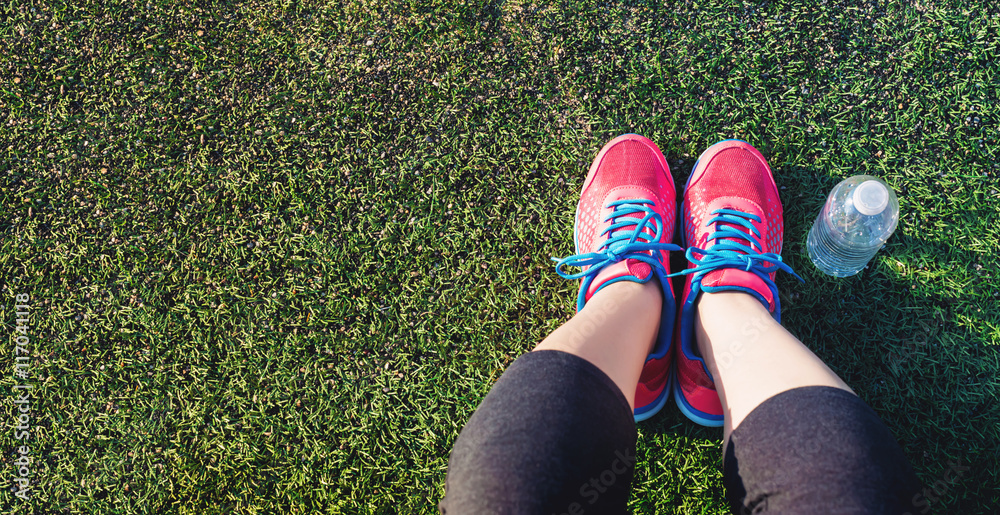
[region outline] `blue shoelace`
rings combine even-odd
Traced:
[[[718,209],[709,213],[713,216],[705,226],[715,223],[731,225],[717,225],[715,231],[708,236],[708,241],[719,240],[716,244],[707,250],[689,246],[686,252],[686,258],[696,266],[670,275],[675,276],[695,274],[693,282],[700,289],[701,280],[707,273],[724,268],[736,268],[752,273],[760,278],[770,289],[776,308],[776,312],[780,312],[779,298],[777,288],[769,274],[779,269],[789,273],[800,281],[805,282],[782,259],[780,255],[770,252],[764,253],[760,239],[761,235],[751,222],[761,223],[761,218],[753,214],[731,209]],[[701,254],[701,258],[695,257],[696,253]],[[746,244],[736,240],[744,240]]]
[[[570,280],[584,278],[578,297],[578,309],[582,309],[586,293],[597,274],[606,266],[627,259],[633,259],[649,264],[660,277],[666,277],[667,271],[663,263],[662,251],[677,251],[682,249],[677,245],[659,242],[663,232],[662,217],[654,211],[655,202],[644,199],[625,199],[608,203],[606,207],[613,208],[613,212],[605,218],[603,222],[614,221],[599,235],[608,238],[595,252],[574,255],[564,258],[552,258],[556,263],[556,271],[562,277]],[[561,268],[566,267],[590,267],[580,272],[572,274],[566,272]],[[653,231],[653,236],[646,232],[647,228]],[[622,230],[630,226],[634,226],[633,230]],[[629,215],[640,215],[640,219]]]

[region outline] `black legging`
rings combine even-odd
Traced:
[[[635,462],[636,429],[627,400],[607,375],[585,360],[561,351],[538,351],[520,356],[499,379],[460,433],[450,458],[445,497],[438,508],[445,514],[535,513],[544,514],[625,513]],[[854,394],[832,387],[804,387],[777,394],[753,410],[732,434],[724,449],[724,483],[733,513],[921,513],[914,504],[921,486],[897,442],[872,410]]]

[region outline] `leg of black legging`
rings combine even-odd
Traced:
[[[439,507],[445,514],[537,513],[546,514],[624,513],[633,474],[637,434],[631,410],[624,396],[610,378],[586,360],[561,351],[539,351],[522,355],[502,375],[460,433],[450,457],[446,483],[446,494]]]
[[[803,387],[784,392],[769,399],[753,410],[732,433],[724,451],[724,479],[728,499],[734,513],[760,513],[805,514],[826,513],[879,514],[921,512],[913,505],[921,486],[898,443],[872,409],[851,392],[829,387]]]

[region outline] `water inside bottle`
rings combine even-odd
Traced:
[[[844,277],[856,274],[866,266],[893,232],[898,220],[898,204],[892,191],[882,181],[870,176],[854,176],[839,183],[831,192],[820,214],[815,221],[807,238],[807,249],[814,264],[823,272],[838,277]]]

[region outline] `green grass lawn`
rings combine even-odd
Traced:
[[[756,144],[772,164],[786,209],[785,259],[807,282],[779,276],[785,325],[831,365],[889,425],[925,483],[936,513],[991,513],[1000,502],[1000,313],[1000,184],[999,10],[994,2],[592,2],[255,2],[153,2],[136,8],[131,2],[9,2],[0,11],[0,137],[3,329],[13,335],[15,293],[31,296],[33,497],[26,504],[12,494],[16,454],[14,404],[5,402],[0,507],[15,513],[431,513],[442,494],[448,454],[460,428],[507,365],[573,313],[577,285],[558,278],[548,257],[571,254],[573,212],[588,165],[605,141],[623,132],[640,132],[660,144],[680,185],[704,147],[734,136]],[[724,513],[719,431],[694,427],[672,405],[640,427],[639,460],[630,509],[637,513]],[[899,229],[867,269],[848,280],[822,276],[804,253],[806,234],[827,193],[839,180],[858,173],[877,174],[897,190],[901,212]],[[14,391],[14,336],[3,349],[0,390]],[[946,473],[953,463],[969,469],[958,476]]]

